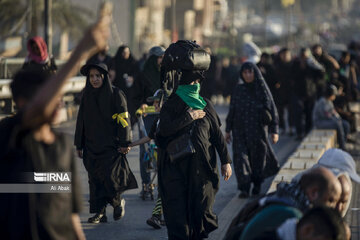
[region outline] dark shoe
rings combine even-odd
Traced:
[[[155,229],[161,229],[161,221],[158,217],[154,216],[150,217],[152,218],[147,219],[146,223]]]
[[[165,220],[160,220],[160,225],[162,226],[166,226],[166,224]]]
[[[113,217],[115,221],[120,220],[125,214],[125,199],[121,199],[121,201],[120,205],[119,205],[114,208]]]
[[[261,184],[259,185],[254,184],[254,186],[252,190],[252,196],[256,196],[259,195],[261,188]]]
[[[348,135],[346,143],[347,142],[348,143],[352,143],[353,144],[357,143],[356,139],[353,138],[349,136]]]
[[[297,135],[295,139],[296,141],[300,141],[305,137],[302,135]]]
[[[248,198],[249,197],[249,193],[244,191],[241,191],[239,195],[238,194],[238,198]]]
[[[101,223],[105,223],[107,222],[107,218],[105,214],[102,214],[99,213],[95,214],[92,218],[91,216],[88,220],[88,223],[93,223],[97,224],[101,222]]]

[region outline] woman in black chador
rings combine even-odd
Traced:
[[[128,102],[128,110],[131,116],[132,125],[137,121],[135,117],[135,112],[140,106],[141,102],[133,97],[136,97],[139,86],[139,84],[136,79],[137,75],[140,71],[136,60],[131,53],[129,47],[125,45],[121,45],[118,49],[113,59],[112,66],[110,70],[110,74],[113,78],[113,85],[119,88],[125,95]]]
[[[169,240],[181,239],[184,240],[195,240],[207,238],[209,233],[217,228],[217,218],[212,209],[216,193],[219,187],[219,180],[216,156],[216,150],[220,157],[222,174],[227,181],[231,175],[231,160],[227,150],[226,144],[220,128],[220,121],[213,107],[210,102],[205,100],[199,95],[200,89],[200,82],[203,78],[203,72],[199,71],[183,71],[180,82],[176,91],[172,94],[164,105],[160,113],[160,120],[156,139],[160,148],[159,155],[159,188],[163,203],[163,210],[168,232]],[[171,161],[167,150],[168,144],[178,137],[187,132],[191,132],[191,141],[195,149],[195,154],[177,160]]]
[[[231,97],[230,109],[226,121],[226,134],[225,139],[229,144],[231,140],[230,132],[232,133],[233,143],[233,159],[235,172],[238,184],[238,188],[241,192],[239,197],[248,197],[250,189],[251,183],[255,183],[251,194],[255,195],[259,194],[262,182],[267,177],[274,175],[279,170],[278,163],[268,138],[270,132],[273,143],[278,142],[278,114],[271,94],[257,66],[249,61],[241,65],[239,82],[234,91]]]
[[[84,165],[88,172],[90,193],[90,213],[97,213],[92,217],[87,221],[91,223],[107,222],[106,206],[109,202],[114,208],[114,220],[118,220],[125,214],[125,200],[119,195],[124,191],[130,189],[137,188],[137,184],[134,176],[129,167],[126,156],[130,148],[128,147],[131,141],[130,136],[130,124],[129,115],[127,111],[126,99],[122,91],[110,84],[106,65],[102,64],[89,64],[82,67],[81,72],[86,78],[86,84],[78,115],[75,137],[75,143],[79,156],[83,158]]]

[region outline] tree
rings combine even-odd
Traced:
[[[44,0],[0,0],[0,39],[19,34],[23,35],[26,37],[31,37],[39,34],[38,29],[39,26],[43,25],[44,14]],[[88,19],[93,16],[93,12],[86,8],[74,5],[67,0],[53,0],[52,9],[52,19],[53,25],[57,27],[62,31],[68,32],[75,38],[79,37],[88,24]],[[26,24],[26,21],[31,21],[31,24]]]

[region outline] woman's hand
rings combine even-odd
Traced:
[[[78,150],[76,151],[79,158],[83,158],[83,150]]]
[[[123,154],[128,154],[131,149],[130,145],[129,147],[120,147],[118,148],[118,152],[122,153]]]
[[[271,134],[271,138],[274,145],[275,144],[277,143],[279,139],[279,135],[277,134]]]
[[[221,173],[224,178],[225,181],[228,181],[229,177],[230,178],[232,174],[232,169],[230,164],[228,163],[221,166]]]
[[[188,111],[188,112],[194,121],[195,120],[200,119],[205,117],[206,114],[207,113],[202,110],[194,110],[190,108]]]
[[[225,135],[225,140],[227,144],[230,144],[232,140],[231,135],[231,133],[230,132],[226,132]]]

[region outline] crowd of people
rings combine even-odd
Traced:
[[[256,197],[242,208],[227,231],[226,239],[256,240],[263,239],[299,240],[304,239],[350,239],[349,227],[343,218],[348,210],[352,195],[352,181],[360,183],[354,159],[345,150],[348,133],[355,130],[355,116],[349,109],[349,102],[358,100],[359,92],[357,59],[353,52],[344,51],[338,60],[324,52],[318,44],[309,49],[303,48],[295,59],[291,57],[291,50],[284,48],[274,55],[263,53],[258,63],[246,61],[239,64],[236,57],[224,59],[221,74],[217,73],[217,63],[209,48],[202,48],[194,42],[182,40],[172,44],[166,49],[161,46],[153,46],[143,60],[136,61],[127,45],[121,46],[113,58],[107,54],[110,16],[104,13],[84,36],[65,65],[59,70],[48,55],[45,42],[38,36],[27,41],[29,54],[22,69],[16,74],[10,86],[18,112],[0,122],[0,183],[22,183],[21,172],[72,172],[72,193],[0,193],[0,235],[5,239],[85,239],[79,216],[81,201],[73,144],[87,171],[89,183],[89,212],[94,215],[87,219],[89,223],[96,224],[107,222],[106,207],[112,205],[114,221],[120,220],[125,215],[125,200],[122,193],[138,186],[126,157],[134,146],[140,145],[140,174],[144,193],[152,180],[143,159],[146,154],[143,144],[154,140],[157,146],[158,198],[148,224],[157,229],[166,224],[169,240],[196,240],[208,238],[209,234],[218,228],[218,219],[212,208],[220,185],[217,159],[220,159],[220,172],[226,182],[231,177],[233,164],[241,198]],[[274,193],[261,195],[261,186],[265,178],[275,175],[279,170],[279,163],[271,145],[278,142],[280,134],[296,130],[297,138],[302,139],[313,127],[336,130],[340,149],[328,149],[315,166],[295,177],[291,183],[281,182]],[[83,60],[88,60],[79,72],[87,79],[82,94],[77,118],[74,143],[66,136],[52,128],[61,104],[61,87],[74,75]],[[133,141],[131,132],[137,122],[136,111],[146,109],[151,102],[158,115],[145,136],[139,125],[139,140]],[[219,78],[223,97],[231,96],[224,135],[221,130],[221,122],[210,99],[216,92]],[[233,155],[231,159],[227,145],[232,142]]]

